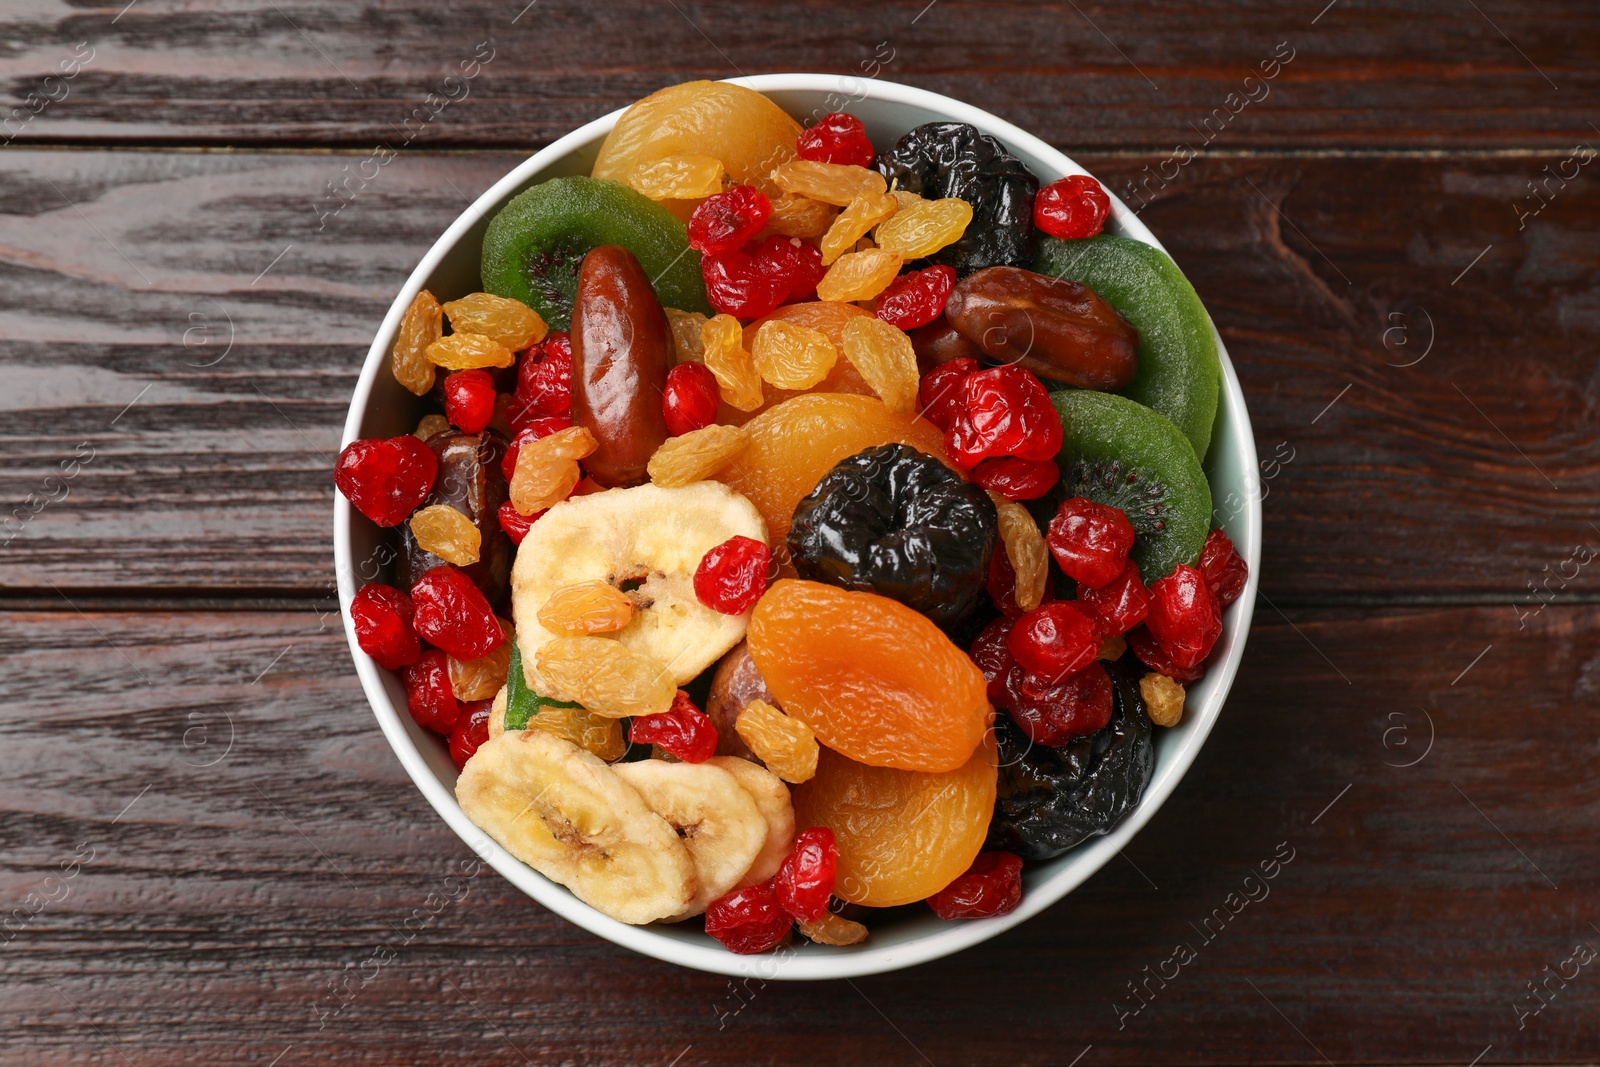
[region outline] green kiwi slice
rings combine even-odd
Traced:
[[[652,280],[658,298],[664,306],[709,314],[699,254],[688,247],[685,224],[664,208],[620,182],[577,176],[550,179],[517,195],[490,220],[482,243],[481,276],[486,292],[521,301],[537,311],[551,329],[569,330],[579,266],[585,253],[600,245],[619,244],[633,253]]]
[[[1051,400],[1063,423],[1063,446],[1057,458],[1062,478],[1054,490],[1030,506],[1042,530],[1063,500],[1081,496],[1125,511],[1137,536],[1131,555],[1146,583],[1166,576],[1178,565],[1196,563],[1210,528],[1212,502],[1209,484],[1189,441],[1169,418],[1137,402],[1116,394],[1070,389],[1051,393]]]

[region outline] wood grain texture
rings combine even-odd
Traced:
[[[1127,851],[1067,899],[1019,929],[949,960],[853,983],[771,984],[735,999],[727,980],[648,961],[587,935],[527,900],[490,871],[451,881],[472,855],[425,804],[391,755],[357,688],[336,617],[320,627],[316,613],[8,614],[0,617],[0,662],[13,694],[0,718],[7,758],[0,770],[0,917],[40,891],[58,896],[0,944],[0,1062],[21,1064],[306,1063],[592,1063],[923,1063],[1066,1063],[1093,1044],[1081,1064],[1272,1062],[1468,1062],[1492,1043],[1486,1062],[1585,1062],[1600,1053],[1600,986],[1587,968],[1519,1032],[1514,1004],[1580,940],[1600,946],[1600,859],[1591,845],[1600,792],[1590,768],[1600,728],[1583,710],[1600,696],[1600,608],[1551,606],[1519,633],[1509,612],[1492,609],[1405,611],[1370,620],[1341,610],[1291,612],[1292,624],[1263,607],[1226,713],[1184,783]],[[1182,942],[1199,954],[1120,1030],[1114,1005],[1137,1006],[1127,989]],[[1293,858],[1206,941],[1193,927],[1226,902],[1275,851]],[[44,880],[90,850],[63,892]],[[331,990],[348,974],[354,996],[343,1009]],[[386,944],[396,957],[367,963]]]
[[[539,146],[584,122],[674,81],[782,71],[821,71],[846,79],[874,74],[966,99],[1054,140],[1091,148],[1160,147],[1191,139],[1217,108],[1235,112],[1217,146],[1557,148],[1591,136],[1592,103],[1600,80],[1590,60],[1600,42],[1600,14],[1589,4],[1338,3],[1255,3],[1227,8],[1169,1],[1119,4],[904,2],[890,4],[574,3],[500,0],[447,4],[203,0],[184,4],[114,1],[103,6],[40,3],[2,17],[9,45],[0,66],[18,141],[368,145],[411,135],[417,145]],[[482,41],[494,50],[466,92],[442,82]],[[1294,59],[1265,89],[1243,81],[1283,45]],[[405,124],[432,91],[457,98],[433,119]],[[65,85],[48,80],[82,45],[93,55]],[[1241,108],[1229,94],[1254,95],[1260,102]]]

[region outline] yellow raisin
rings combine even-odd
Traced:
[[[447,655],[447,666],[454,696],[461,701],[475,701],[493,698],[506,681],[514,632],[510,623],[497,617],[497,622],[508,640],[484,656],[474,660],[462,661]]]
[[[436,434],[450,430],[450,423],[445,416],[437,414],[429,414],[422,417],[413,433],[413,435],[424,441]]]
[[[874,237],[879,248],[899,251],[908,261],[929,256],[960,238],[971,221],[973,213],[970,204],[958,198],[947,198],[933,201],[920,201],[879,224]]]
[[[897,203],[894,198],[878,194],[866,194],[856,197],[844,211],[836,217],[823,239],[820,245],[824,264],[831,264],[844,253],[855,249],[856,245],[873,227],[885,224],[897,212]]]
[[[582,707],[565,707],[544,702],[536,714],[529,718],[528,726],[554,734],[608,762],[618,759],[626,752],[627,744],[622,725],[618,719],[599,716]]]
[[[670,439],[661,444],[648,462],[647,470],[653,483],[669,489],[712,477],[747,446],[750,439],[748,431],[737,426],[713,424]]]
[[[673,339],[675,363],[702,362],[704,357],[702,331],[708,317],[698,312],[687,312],[672,308],[664,308]]]
[[[889,412],[908,413],[915,411],[919,382],[916,355],[910,339],[904,332],[876,317],[862,316],[850,320],[841,331],[841,341],[846,357],[882,400]]]
[[[763,380],[777,388],[789,390],[807,390],[823,381],[836,364],[838,353],[829,337],[819,330],[790,321],[773,319],[763,323],[757,330],[751,349],[753,360]]]
[[[631,622],[635,609],[631,597],[602,579],[563,586],[556,590],[538,610],[537,619],[544,628],[562,636],[584,636],[621,630]]]
[[[482,335],[513,351],[520,351],[544,339],[548,331],[545,323],[537,312],[519,301],[483,292],[477,292],[443,305],[454,333],[473,333]]]
[[[722,162],[715,158],[702,155],[672,155],[642,164],[629,177],[627,184],[652,200],[685,199],[700,199],[721,192],[725,171]]]
[[[1009,561],[1015,574],[1015,594],[1017,605],[1024,612],[1033,610],[1042,602],[1048,581],[1049,554],[1045,540],[1031,514],[1026,507],[991,490],[989,495],[997,510],[999,531]]]
[[[593,714],[611,718],[659,714],[669,710],[678,689],[671,674],[660,662],[632,651],[614,639],[586,636],[557,638],[544,644],[536,654],[536,667],[549,697],[579,703]]]
[[[752,411],[761,406],[763,395],[760,376],[750,355],[744,348],[742,328],[735,316],[719,314],[705,322],[702,328],[702,341],[705,365],[718,380],[722,401],[741,411]]]
[[[452,370],[480,368],[504,368],[512,366],[515,361],[515,353],[490,337],[474,333],[454,333],[430,344],[426,351],[427,358],[437,366]]]
[[[767,224],[773,232],[786,236],[806,238],[820,238],[827,230],[836,213],[833,206],[808,198],[785,193],[771,199],[772,210]]]
[[[920,203],[924,202],[922,197],[914,193],[899,189],[893,189],[889,194],[896,199],[900,211],[905,211]]]
[[[408,525],[419,547],[457,566],[468,566],[479,561],[481,548],[481,532],[468,516],[447,504],[436,504],[421,509],[411,516]]]
[[[828,301],[849,302],[867,300],[877,296],[892,282],[899,271],[904,258],[897,252],[888,252],[874,247],[862,251],[845,253],[831,265],[817,288],[818,299]]]
[[[785,192],[842,207],[850,204],[856,197],[864,194],[884,197],[887,186],[884,177],[875,170],[853,165],[844,165],[806,160],[795,160],[777,167],[772,174],[773,181]]]
[[[1114,662],[1120,659],[1127,649],[1127,641],[1121,634],[1108,636],[1102,643],[1097,653],[1096,659]]]
[[[836,946],[845,946],[861,943],[868,935],[868,928],[860,923],[845,919],[835,913],[826,911],[818,920],[798,920],[797,924],[801,932],[806,938],[815,943]]]
[[[807,781],[816,773],[818,758],[818,745],[811,727],[800,720],[787,715],[771,704],[757,698],[749,702],[735,720],[735,729],[739,737],[772,772],[785,781],[796,785]]]
[[[1139,681],[1140,692],[1146,704],[1149,718],[1156,725],[1169,728],[1178,725],[1183,715],[1186,692],[1183,685],[1170,677],[1156,672],[1149,672]]]
[[[577,425],[520,446],[509,488],[510,499],[515,509],[524,516],[536,514],[567,498],[582,477],[577,461],[593,453],[599,445],[587,428]]]
[[[433,387],[435,379],[435,365],[428,359],[427,350],[442,336],[442,307],[432,293],[425,289],[417,294],[403,316],[391,354],[391,370],[396,380],[411,393],[419,396],[427,394]]]

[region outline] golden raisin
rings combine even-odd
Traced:
[[[904,258],[897,252],[888,252],[877,248],[843,255],[831,265],[817,288],[818,299],[847,302],[871,299],[883,291],[896,277]]]
[[[578,703],[595,715],[613,718],[658,714],[669,710],[678,689],[667,667],[650,657],[635,653],[614,639],[584,636],[555,638],[539,648],[535,664],[547,696]]]
[[[890,412],[907,413],[915,411],[919,384],[918,370],[915,351],[909,338],[903,331],[876,317],[864,316],[848,322],[840,332],[846,357],[884,402]]]
[[[700,199],[721,192],[725,170],[720,160],[705,155],[674,155],[643,163],[632,173],[627,182],[632,188],[653,200],[686,199]]]
[[[883,176],[875,170],[853,165],[845,165],[805,160],[794,160],[774,169],[772,176],[774,182],[785,192],[842,207],[847,205],[863,194],[881,197],[886,194],[887,183]]]
[[[932,201],[923,200],[896,214],[879,225],[874,236],[878,247],[886,250],[899,251],[908,261],[929,256],[960,238],[971,221],[973,213],[970,203],[957,198],[946,198]]]
[[[422,417],[412,434],[418,438],[425,441],[437,433],[449,431],[450,423],[445,416],[437,414],[429,414]]]
[[[878,194],[858,195],[843,212],[837,216],[821,241],[821,250],[824,264],[831,264],[845,252],[853,250],[858,242],[875,226],[886,223],[897,211],[897,203],[894,198]]]
[[[597,715],[582,707],[567,707],[550,703],[542,703],[538,712],[529,718],[528,727],[546,731],[564,739],[608,762],[618,759],[626,752],[627,742],[622,724],[618,719]]]
[[[766,701],[756,699],[748,702],[735,721],[735,732],[770,771],[785,781],[796,784],[808,781],[816,772],[819,748],[812,730],[806,723],[787,715]]]
[[[785,193],[771,199],[772,210],[767,223],[772,231],[785,236],[807,238],[821,237],[827,230],[837,211],[833,206],[808,198]]]
[[[430,291],[423,289],[415,297],[402,318],[391,355],[391,369],[396,380],[411,393],[419,396],[427,394],[433,387],[435,379],[435,367],[428,357],[426,350],[442,336],[442,307]]]
[[[798,920],[797,924],[802,934],[813,943],[836,946],[846,946],[859,943],[868,937],[868,928],[860,923],[845,919],[832,912],[827,911],[817,920]]]
[[[490,337],[474,333],[454,333],[430,344],[426,351],[427,358],[437,366],[452,370],[483,368],[504,368],[512,366],[515,361],[515,353]]]
[[[779,389],[804,390],[815,386],[826,378],[837,362],[837,351],[828,336],[819,330],[790,321],[770,318],[757,329],[751,352],[754,363],[765,382]]]
[[[742,329],[736,317],[719,313],[702,326],[704,364],[718,380],[722,401],[742,411],[752,411],[761,405],[763,397],[760,376],[750,355],[744,348]]]
[[[900,211],[906,211],[918,204],[925,202],[920,195],[896,188],[889,193],[896,201]]]
[[[1156,725],[1164,727],[1175,727],[1181,720],[1184,708],[1186,693],[1184,686],[1170,677],[1156,672],[1149,672],[1144,675],[1139,684],[1141,694],[1146,704],[1149,718]]]
[[[1102,643],[1097,653],[1096,659],[1114,662],[1120,659],[1127,649],[1127,643],[1125,637],[1121,634],[1108,636]]]
[[[647,469],[653,483],[666,488],[675,488],[712,477],[749,444],[749,433],[741,427],[713,424],[663,442],[649,460]]]
[[[702,332],[708,316],[695,312],[687,312],[672,308],[664,308],[673,339],[675,363],[703,362],[704,350]]]
[[[481,548],[481,532],[468,516],[448,504],[437,504],[420,509],[411,516],[408,525],[419,547],[457,566],[465,567],[479,561]]]
[[[455,333],[480,334],[513,351],[519,351],[544,339],[548,328],[537,312],[519,301],[483,292],[478,292],[445,304],[444,310]]]
[[[587,428],[578,426],[564,429],[546,437],[525,443],[519,449],[509,491],[510,500],[517,511],[526,516],[545,510],[570,496],[583,474],[576,461],[593,453],[599,445]]]
[[[493,698],[506,681],[514,632],[510,622],[497,618],[497,622],[508,639],[486,655],[473,660],[463,661],[447,655],[447,666],[454,696],[461,701],[475,701]]]
[[[635,612],[634,604],[627,594],[602,579],[565,586],[556,590],[537,611],[537,620],[544,628],[562,636],[584,636],[621,630],[631,622]]]
[[[1015,575],[1015,597],[1018,607],[1025,612],[1033,610],[1043,601],[1048,581],[1048,551],[1046,543],[1034,519],[1026,507],[991,490],[989,495],[997,510],[999,531],[1007,556]]]

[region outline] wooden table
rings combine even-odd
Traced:
[[[8,149],[0,158],[0,345],[3,711],[0,1056],[6,1064],[585,1063],[1576,1063],[1600,1059],[1599,941],[1600,529],[1600,207],[1591,146],[1600,145],[1600,8],[1582,2],[1032,3],[658,3],[117,0],[105,5],[17,2],[4,14]],[[425,248],[472,198],[538,145],[662,85],[693,78],[805,69],[862,77],[880,76],[952,94],[1042,134],[1121,191],[1146,178],[1143,215],[1189,274],[1224,335],[1248,399],[1267,478],[1265,554],[1257,622],[1225,716],[1182,786],[1120,859],[1037,920],[955,958],[867,980],[754,988],[636,957],[559,920],[488,872],[434,910],[468,851],[423,802],[380,736],[354,677],[332,594],[330,466],[355,375],[380,316]],[[1293,850],[1271,888],[1208,940],[1197,929],[1264,859]],[[1198,952],[1173,978],[1147,983],[1182,941]],[[443,79],[477,54],[466,96]]]

